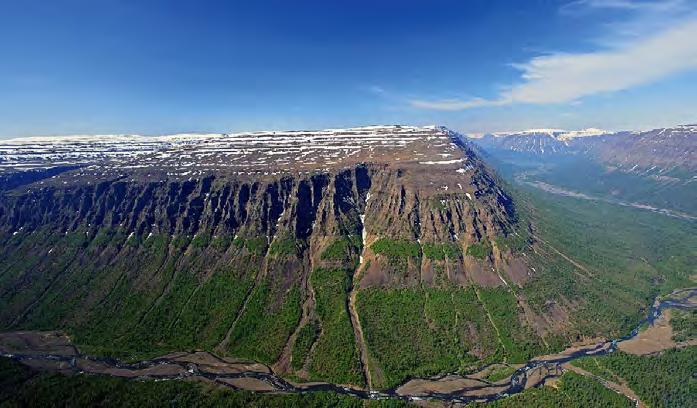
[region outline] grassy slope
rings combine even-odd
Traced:
[[[341,269],[314,269],[311,278],[311,282],[316,294],[316,310],[321,326],[321,330],[312,354],[310,358],[310,376],[314,379],[323,379],[342,384],[351,384],[364,385],[363,374],[361,370],[359,354],[350,320],[349,312],[347,307],[350,278],[352,271]]]
[[[389,387],[398,384],[408,376],[423,376],[444,371],[456,371],[479,360],[474,354],[492,357],[498,348],[496,336],[473,290],[456,288],[424,289],[387,290],[371,289],[359,292],[358,309],[370,353],[371,363],[380,368],[382,381],[375,381],[375,387]]]
[[[282,298],[282,302],[274,307],[269,307],[279,297],[272,293],[272,287],[269,282],[263,282],[253,290],[245,310],[230,336],[230,345],[227,351],[232,355],[271,364],[278,359],[287,339],[291,334],[300,318],[300,300],[299,289],[295,287],[291,288]]]
[[[591,278],[581,278],[573,272],[578,270],[551,250],[535,255],[547,269],[524,287],[524,293],[537,311],[544,312],[546,302],[553,300],[561,302],[578,300],[573,321],[576,332],[589,334],[594,333],[615,336],[628,332],[633,327],[656,296],[677,288],[694,285],[689,278],[697,273],[697,224],[634,209],[558,196],[537,191],[526,196],[535,207],[533,218],[544,222],[536,222],[537,232],[550,245],[586,268]]]
[[[228,248],[213,241],[197,244],[184,237],[155,236],[135,239],[110,231],[90,237],[78,232],[59,236],[39,232],[29,234],[18,234],[5,241],[1,248],[3,262],[0,269],[0,323],[4,329],[66,329],[88,352],[126,358],[143,358],[172,350],[201,349],[212,350],[223,338],[241,306],[253,280],[254,272],[254,255],[249,255],[242,266],[216,262]],[[36,254],[39,261],[30,256],[27,260],[27,254]],[[243,250],[230,245],[231,250]]]

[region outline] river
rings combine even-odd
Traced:
[[[72,344],[67,336],[60,332],[20,332],[0,333],[0,355],[16,360],[33,367],[65,372],[102,374],[130,378],[148,378],[160,380],[174,380],[186,378],[196,378],[205,379],[235,389],[246,389],[261,392],[305,393],[323,391],[329,391],[365,399],[437,400],[449,402],[466,403],[476,401],[485,402],[492,401],[522,392],[527,388],[543,384],[545,380],[560,377],[563,373],[562,364],[587,356],[605,355],[616,351],[619,343],[636,337],[641,327],[653,324],[665,309],[697,309],[697,288],[678,289],[669,295],[656,299],[643,320],[626,336],[593,344],[571,348],[554,355],[534,358],[520,367],[507,379],[494,383],[486,381],[475,373],[465,376],[456,374],[444,375],[423,379],[412,379],[397,387],[384,391],[370,391],[354,387],[327,383],[292,383],[273,373],[269,367],[261,364],[236,361],[220,357],[207,352],[175,353],[158,358],[129,364],[108,358],[101,358],[84,355]],[[477,373],[482,373],[488,367],[482,367]]]

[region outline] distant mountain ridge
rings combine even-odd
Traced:
[[[611,132],[598,129],[588,129],[577,131],[569,131],[557,129],[536,129],[524,131],[496,133],[488,134],[478,138],[470,137],[473,142],[491,153],[507,151],[538,156],[553,156],[586,155],[603,163],[632,171],[649,169],[668,170],[679,168],[690,171],[697,170],[697,125],[681,125],[673,127],[656,129],[645,131],[627,131]]]
[[[560,140],[568,140],[580,137],[585,137],[612,134],[614,132],[596,128],[590,128],[575,130],[553,129],[554,128],[546,129],[530,129],[519,131],[496,132],[485,134],[486,137],[488,135],[496,137],[521,136],[540,136],[545,135]]]
[[[490,133],[478,138],[470,138],[474,142],[487,150],[496,149],[538,155],[565,155],[578,153],[586,145],[588,140],[594,140],[599,137],[613,135],[614,133],[600,129],[590,128],[582,130],[570,131],[559,129],[535,129],[520,131]]]

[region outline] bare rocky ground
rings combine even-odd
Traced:
[[[647,355],[656,353],[665,350],[680,347],[685,347],[693,345],[697,345],[697,338],[683,342],[675,342],[673,339],[673,331],[670,323],[671,317],[671,310],[665,310],[661,316],[655,320],[653,325],[642,331],[635,337],[629,340],[623,341],[618,344],[619,349],[629,354],[642,355]]]
[[[83,356],[71,342],[69,337],[61,332],[22,331],[0,334],[0,355],[17,359],[32,368],[43,370],[55,370],[67,373],[83,372],[93,374],[100,374],[126,378],[203,378],[231,388],[262,392],[280,392],[287,391],[284,381],[274,375],[270,368],[262,364],[219,357],[207,352],[173,353],[147,361],[131,364],[123,364],[110,359],[100,359]],[[460,398],[488,398],[507,391],[510,385],[510,376],[493,383],[484,378],[496,365],[492,365],[466,376],[452,375],[431,379],[414,379],[397,388],[394,395],[411,398],[427,398],[439,395],[455,395]],[[525,389],[539,386],[551,377],[557,377],[564,373],[557,364],[541,364],[527,371],[523,384]],[[584,346],[576,346],[549,358],[562,359],[582,350]],[[291,384],[298,390],[325,386],[325,382]],[[598,346],[586,345],[589,350]]]
[[[214,375],[233,375],[245,373],[271,374],[271,370],[262,364],[218,357],[206,352],[174,353],[154,359],[150,362],[133,364],[121,364],[112,360],[91,358],[80,354],[67,335],[59,331],[23,331],[21,332],[0,333],[0,354],[13,358],[19,358],[21,362],[35,368],[56,369],[76,372],[80,371],[89,373],[131,378],[140,377],[161,377],[184,376],[188,373],[198,372]]]

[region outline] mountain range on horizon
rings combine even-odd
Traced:
[[[599,130],[585,131],[535,130],[507,133],[491,134],[471,140],[488,151],[510,151],[535,155],[559,156],[564,155],[590,155],[628,171],[643,170],[658,168],[668,171],[675,168],[680,168],[693,170],[697,168],[697,125],[682,125],[674,127],[654,129],[646,131],[603,132]]]

